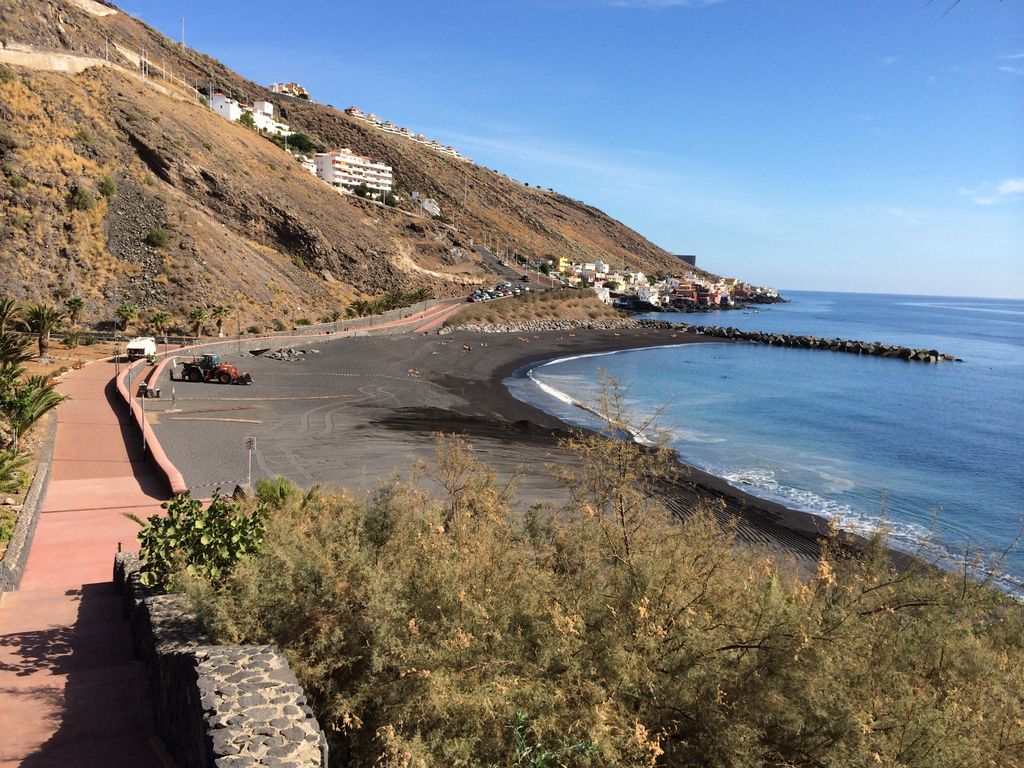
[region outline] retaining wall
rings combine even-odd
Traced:
[[[15,527],[0,564],[0,594],[18,589],[28,557],[39,517],[44,493],[50,476],[52,456],[56,432],[57,416],[55,412],[49,419],[48,431],[38,453],[37,469],[16,521]]]
[[[228,646],[211,644],[199,621],[190,613],[181,595],[154,595],[140,583],[139,557],[134,553],[117,553],[114,563],[114,583],[122,598],[124,613],[129,622],[135,655],[146,664],[154,708],[155,729],[178,765],[193,768],[313,768],[327,765],[327,741],[287,661],[275,646]]]

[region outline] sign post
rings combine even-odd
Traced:
[[[256,437],[250,436],[245,438],[244,445],[247,451],[248,464],[247,475],[247,487],[251,487],[251,477],[252,457],[256,444]]]

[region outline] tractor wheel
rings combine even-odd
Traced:
[[[232,384],[232,375],[226,371],[221,371],[217,376],[217,381],[221,384]]]
[[[197,368],[193,368],[188,371],[188,377],[189,381],[196,383],[203,381],[203,375],[201,371]]]

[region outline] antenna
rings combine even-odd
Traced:
[[[180,40],[182,47],[185,47],[185,18],[183,15],[180,20]]]

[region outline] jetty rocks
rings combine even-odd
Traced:
[[[594,330],[616,330],[645,327],[644,323],[628,318],[611,319],[580,320],[576,319],[543,319],[501,323],[472,323],[455,326],[445,326],[438,330],[438,335],[447,335],[456,331],[496,334],[505,333],[536,333],[548,331],[572,331],[585,329]]]
[[[950,361],[963,362],[959,358],[933,349],[925,350],[896,345],[836,338],[828,339],[813,336],[784,334],[756,331],[744,331],[736,328],[712,326],[689,326],[688,330],[694,333],[726,339],[776,346],[804,349],[816,349],[918,362],[931,363]]]

